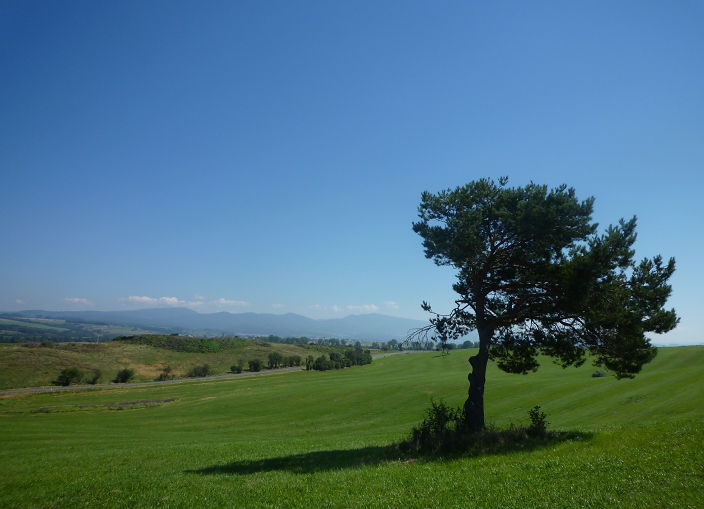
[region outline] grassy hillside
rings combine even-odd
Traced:
[[[99,343],[9,344],[0,344],[0,388],[23,387],[50,385],[62,369],[75,366],[84,371],[100,370],[103,374],[101,383],[109,383],[119,369],[130,367],[136,371],[135,381],[154,380],[166,366],[170,366],[176,376],[184,375],[191,367],[208,363],[214,370],[215,374],[224,374],[241,359],[246,366],[247,361],[254,358],[266,361],[269,353],[276,351],[286,356],[299,355],[304,358],[308,355],[320,355],[321,351],[327,352],[331,348],[312,346],[303,346],[273,343],[235,338],[231,338],[224,348],[204,353],[173,350],[169,348],[156,348],[148,344],[135,344],[125,341],[111,341]],[[169,336],[153,336],[157,338],[169,338]],[[220,340],[207,340],[215,343]],[[186,341],[190,338],[180,338]]]
[[[491,367],[486,391],[488,420],[500,424],[526,421],[526,410],[538,403],[547,413],[552,428],[581,431],[580,437],[531,450],[444,459],[402,458],[388,445],[398,440],[419,420],[431,397],[440,397],[452,404],[461,404],[466,390],[466,350],[444,357],[431,353],[385,357],[365,367],[331,372],[299,372],[262,377],[140,388],[13,396],[0,399],[0,506],[7,507],[486,507],[655,507],[699,508],[704,500],[704,347],[665,348],[637,379],[592,378],[593,367],[563,370],[547,362],[536,375],[507,375]]]

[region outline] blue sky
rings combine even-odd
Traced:
[[[478,178],[508,175],[514,185],[534,182],[575,186],[580,197],[596,196],[595,217],[603,226],[634,214],[639,218],[638,256],[676,256],[678,266],[671,303],[683,317],[680,326],[658,342],[702,342],[704,326],[701,310],[704,158],[704,6],[699,2],[225,2],[3,2],[0,6],[0,164],[1,180],[0,309],[118,309],[184,304],[201,311],[295,312],[318,318],[373,311],[422,319],[419,303],[425,298],[441,310],[450,308],[452,273],[425,260],[419,239],[411,230],[421,192],[453,187]]]

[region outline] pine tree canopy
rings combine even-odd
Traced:
[[[458,270],[453,288],[457,294],[456,305],[449,314],[436,314],[425,301],[422,307],[433,315],[426,330],[442,341],[456,339],[477,329],[488,355],[502,370],[513,373],[525,373],[538,369],[538,354],[553,356],[565,367],[581,365],[589,352],[596,364],[611,370],[619,377],[633,377],[657,353],[645,334],[667,332],[675,327],[679,320],[674,309],[663,308],[672,290],[668,282],[675,269],[674,258],[664,261],[661,255],[635,262],[636,218],[622,220],[600,232],[592,220],[593,198],[579,201],[573,188],[562,185],[553,189],[532,183],[522,187],[507,187],[508,178],[496,180],[481,179],[452,190],[422,194],[418,221],[412,227],[422,238],[426,256],[439,265],[449,265]]]

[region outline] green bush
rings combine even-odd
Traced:
[[[334,369],[340,369],[357,365],[364,365],[372,362],[372,358],[370,350],[363,350],[360,348],[351,348],[344,351],[344,355],[336,351],[330,352],[329,357],[322,355],[314,360],[310,355],[306,360],[306,369],[310,369],[322,371]]]
[[[531,423],[527,430],[528,434],[532,436],[545,436],[549,422],[546,421],[546,414],[540,410],[540,406],[536,406],[529,410],[529,416]]]
[[[126,368],[118,371],[116,376],[113,382],[116,383],[126,383],[133,379],[135,375],[134,369]]]
[[[291,355],[293,356],[286,357],[285,362],[286,365],[290,367],[296,366],[300,366],[302,362],[302,360],[301,356],[297,355]]]
[[[52,382],[55,385],[63,386],[67,386],[73,383],[79,383],[83,378],[83,372],[77,368],[73,367],[71,368],[66,368],[61,371],[56,380]]]
[[[204,364],[200,366],[194,366],[187,372],[186,377],[206,377],[211,375],[215,373],[208,364]]]
[[[426,410],[426,415],[423,421],[416,427],[412,429],[410,438],[407,443],[407,447],[411,450],[418,452],[434,453],[437,452],[444,452],[452,449],[458,436],[463,416],[463,412],[459,409],[452,408],[445,404],[442,400],[437,402],[431,399],[431,407]]]
[[[259,359],[256,359],[248,361],[249,369],[250,372],[256,372],[261,371],[261,370],[263,366],[263,362]]]
[[[465,425],[465,416],[462,408],[450,408],[443,402],[431,401],[431,407],[427,409],[425,418],[419,425],[413,428],[408,439],[398,444],[401,452],[413,454],[425,454],[470,453],[477,454],[500,451],[519,450],[529,444],[545,443],[546,440],[553,439],[559,435],[547,431],[546,415],[537,405],[528,412],[531,423],[529,427],[511,425],[505,429],[488,426],[480,432],[470,432]]]
[[[268,366],[270,369],[274,369],[280,367],[283,362],[284,359],[282,354],[278,352],[271,352],[268,356],[269,363]]]
[[[236,365],[232,365],[230,369],[231,373],[238,374],[242,373],[243,367],[239,364]]]
[[[163,368],[162,373],[154,380],[159,381],[165,381],[172,380],[176,377],[172,374],[173,369],[168,365]]]
[[[325,355],[321,355],[321,356],[317,358],[313,364],[312,369],[322,371],[333,369],[334,365],[333,361],[329,360]]]

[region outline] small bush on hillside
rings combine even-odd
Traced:
[[[426,410],[426,415],[424,419],[418,426],[413,428],[408,443],[409,448],[418,452],[442,452],[448,450],[455,441],[457,433],[461,425],[463,414],[461,410],[451,408],[442,401],[437,402],[431,399],[431,407]]]
[[[261,370],[263,366],[263,362],[259,359],[256,359],[248,361],[249,371],[252,372],[256,372],[261,371]]]
[[[75,367],[70,368],[66,368],[61,371],[56,380],[52,384],[62,386],[67,386],[73,383],[79,383],[83,378],[83,372]]]
[[[528,411],[531,423],[527,430],[528,434],[532,436],[545,436],[547,430],[547,426],[549,423],[546,419],[546,414],[540,410],[540,406],[537,405]]]
[[[238,364],[236,365],[232,365],[230,369],[231,373],[238,374],[242,373],[243,368],[242,367],[242,366]]]
[[[89,384],[93,385],[97,384],[100,379],[102,375],[102,374],[101,370],[97,369],[95,369],[90,376],[86,378],[86,382]]]
[[[204,365],[192,367],[186,374],[187,377],[206,377],[212,375],[214,372],[208,364],[204,364]]]
[[[118,371],[116,376],[113,382],[116,383],[126,383],[133,379],[135,375],[134,369],[126,368]]]
[[[162,373],[154,380],[159,381],[165,381],[174,379],[175,377],[172,373],[173,369],[168,365],[163,368]]]

